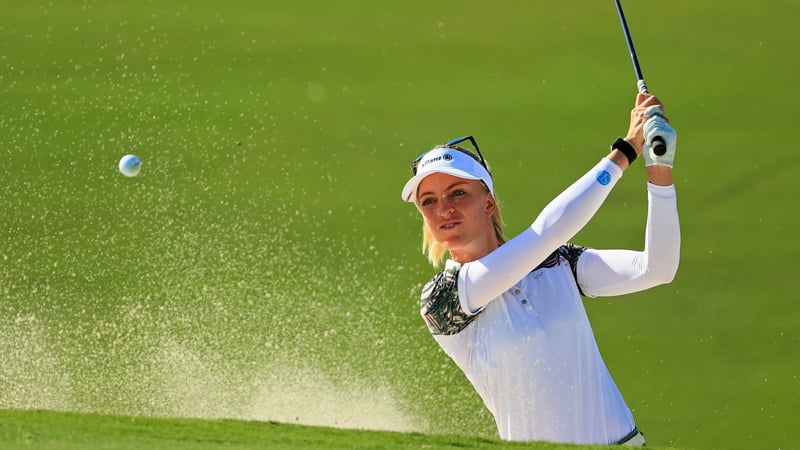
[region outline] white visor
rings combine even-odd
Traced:
[[[434,173],[443,173],[466,179],[483,181],[494,196],[492,179],[486,168],[473,158],[464,152],[450,148],[436,148],[426,153],[420,158],[417,168],[417,173],[405,184],[401,195],[403,200],[407,202],[415,202],[419,184],[426,177]]]

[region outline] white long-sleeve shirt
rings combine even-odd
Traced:
[[[648,184],[648,216],[644,251],[620,250],[595,250],[564,243],[573,237],[596,212],[622,174],[622,170],[612,162],[604,159],[550,203],[528,229],[479,260],[463,264],[447,261],[445,269],[423,288],[420,311],[436,341],[463,371],[494,416],[501,439],[522,441],[539,440],[593,444],[613,444],[635,428],[634,420],[601,357],[580,296],[617,295],[641,290],[670,281],[678,268],[680,236],[674,187]]]

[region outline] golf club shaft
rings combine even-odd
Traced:
[[[633,66],[636,78],[637,78],[637,88],[639,93],[648,93],[648,89],[644,79],[638,59],[632,39],[624,14],[620,0],[615,0],[617,10]],[[656,155],[660,156],[666,153],[666,146],[663,138],[659,136],[655,136],[652,141],[652,145],[653,151]]]

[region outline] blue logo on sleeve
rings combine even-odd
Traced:
[[[611,176],[610,176],[609,172],[605,171],[606,170],[601,170],[597,175],[596,180],[597,178],[597,182],[604,186],[609,184],[611,180]]]

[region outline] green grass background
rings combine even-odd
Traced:
[[[54,2],[1,0],[0,29],[0,410],[46,409],[130,416],[225,418],[494,438],[494,423],[462,375],[430,338],[417,312],[418,290],[434,271],[419,252],[420,221],[414,208],[398,199],[410,160],[432,145],[463,134],[475,134],[492,168],[510,235],[526,227],[548,201],[606,153],[610,141],[626,131],[636,85],[612,2],[355,1],[107,1]],[[795,134],[800,33],[794,23],[800,7],[786,0],[764,3],[720,0],[624,3],[648,85],[663,101],[680,138],[675,170],[683,235],[681,268],[673,284],[621,298],[586,301],[605,360],[651,444],[684,448],[796,448],[800,436],[795,424],[800,400],[800,309],[792,283],[798,271],[798,165]],[[573,241],[599,248],[641,248],[645,216],[644,168],[638,162],[618,185],[598,215]],[[124,153],[136,153],[145,162],[141,176],[130,180],[117,173],[116,162]]]
[[[511,442],[461,435],[442,435],[358,430],[256,421],[145,418],[43,411],[0,411],[0,441],[5,449],[11,450],[36,448],[58,450],[97,448],[111,450],[141,449],[196,450],[212,449],[217,450],[273,449],[294,450],[371,449],[380,450],[417,448],[450,450],[457,449],[514,450],[524,449],[551,450],[602,450],[608,446],[581,446],[564,444]]]

